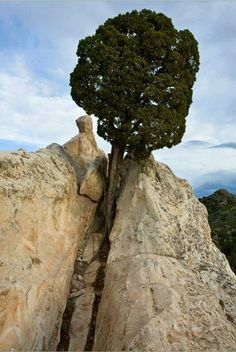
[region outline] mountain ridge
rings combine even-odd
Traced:
[[[217,246],[226,256],[230,264],[233,271],[236,272],[236,196],[224,189],[220,189],[209,196],[203,197],[199,199],[207,208],[209,217],[208,218],[212,233],[212,238],[214,242]]]

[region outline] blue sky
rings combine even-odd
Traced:
[[[85,112],[77,107],[70,97],[69,76],[76,63],[76,49],[79,40],[95,33],[96,28],[108,18],[130,10],[148,8],[171,17],[176,28],[181,29],[187,28],[192,31],[199,43],[201,64],[194,90],[193,102],[187,121],[187,128],[182,143],[171,149],[165,149],[154,152],[156,160],[167,163],[178,176],[188,179],[198,195],[209,194],[222,187],[236,194],[236,110],[235,97],[236,71],[235,67],[236,57],[236,1],[199,1],[173,1],[64,1],[46,1],[0,1],[0,150],[23,148],[33,150],[54,142],[62,144],[78,132],[74,120]],[[109,145],[98,137],[99,146],[109,152]]]

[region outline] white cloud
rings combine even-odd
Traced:
[[[12,68],[10,72],[4,72],[0,71],[0,138],[42,144],[47,144],[53,142],[63,143],[77,133],[77,128],[74,121],[77,117],[84,114],[83,110],[75,105],[69,94],[62,96],[57,93],[54,82],[53,85],[50,81],[41,79],[36,80],[26,68],[23,61],[19,56],[14,58],[14,71]]]

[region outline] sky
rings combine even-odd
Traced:
[[[96,1],[44,0],[6,1],[0,0],[0,150],[14,150],[20,148],[32,151],[54,142],[62,144],[77,134],[75,120],[86,113],[74,103],[70,96],[69,77],[77,62],[76,51],[79,40],[95,33],[97,27],[108,18],[128,11],[146,8],[163,13],[172,19],[174,25],[178,30],[187,28],[193,33],[199,44],[200,58],[200,67],[194,87],[193,100],[187,120],[186,132],[181,143],[177,146],[170,149],[165,148],[154,152],[156,160],[168,164],[176,175],[189,181],[197,196],[207,195],[222,187],[236,194],[236,67],[236,0],[206,0],[124,1],[118,0]],[[111,146],[96,135],[98,145],[108,153]],[[96,130],[96,118],[94,117],[94,127]]]

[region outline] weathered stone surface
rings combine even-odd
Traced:
[[[7,351],[56,350],[59,337],[61,321],[69,292],[78,246],[90,224],[95,212],[97,205],[87,197],[78,195],[78,187],[74,166],[73,155],[69,156],[61,146],[53,144],[46,148],[34,153],[28,153],[21,151],[13,153],[0,153],[0,241],[1,245],[0,274],[0,351]],[[89,144],[90,149],[85,149],[86,133],[83,133],[83,148],[76,151],[78,158],[86,158],[78,153],[86,152],[87,168],[96,162],[100,152],[96,149],[96,145]],[[92,141],[92,134],[90,130],[89,137]]]
[[[105,176],[102,174],[101,170],[106,168],[107,159],[105,153],[98,148],[96,142],[94,135],[92,131],[92,120],[90,116],[86,115],[79,118],[76,122],[79,129],[79,135],[73,138],[69,141],[63,146],[66,152],[72,157],[73,161],[73,165],[76,171],[77,181],[80,188],[79,190],[80,194],[86,195],[94,201],[99,201],[103,193],[103,185]]]
[[[69,351],[84,351],[86,344],[89,328],[92,316],[92,312],[93,304],[95,296],[94,291],[92,287],[88,287],[83,295],[76,300],[75,307],[72,318],[70,328],[70,340]]]
[[[102,233],[93,233],[88,240],[84,251],[83,253],[83,257],[82,258],[85,263],[90,264],[94,258],[95,258],[98,253],[100,247],[104,236]]]
[[[99,261],[100,260],[95,260],[88,266],[84,274],[84,281],[88,284],[93,284],[95,282],[99,268],[100,268],[101,264]]]
[[[81,183],[80,187],[79,192],[81,195],[85,195],[95,202],[98,202],[101,198],[103,194],[103,181],[100,174],[98,173],[98,169],[99,165],[95,165],[97,164],[95,163],[89,167]]]
[[[236,351],[236,278],[229,267],[228,262],[211,241],[206,209],[194,196],[187,182],[174,176],[168,167],[150,160],[141,166],[133,162],[128,160],[123,167],[127,170],[120,193],[114,226],[110,236],[111,246],[106,269],[105,283],[97,319],[94,351],[120,351],[197,352]]]
[[[70,298],[76,298],[81,296],[85,293],[85,289],[81,289],[78,291],[72,292],[69,297]]]
[[[0,350],[39,350],[56,349],[60,324],[68,293],[78,241],[83,235],[94,213],[96,205],[88,199],[77,195],[77,187],[74,169],[64,158],[47,150],[35,153],[1,153],[0,165],[1,169],[0,180],[0,224],[1,260],[3,264],[0,268],[1,283]]]

